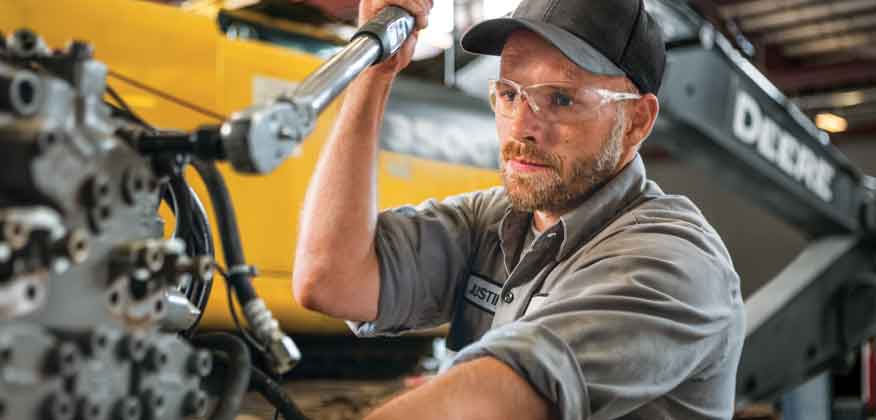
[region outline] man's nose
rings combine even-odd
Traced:
[[[534,141],[538,138],[537,133],[540,131],[542,122],[539,117],[535,112],[529,98],[521,94],[519,103],[515,104],[516,108],[511,122],[512,126],[512,135],[517,139]]]

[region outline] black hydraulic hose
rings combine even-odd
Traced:
[[[185,240],[187,247],[187,252],[190,256],[199,255],[212,255],[213,253],[208,223],[202,207],[196,205],[197,196],[193,192],[182,174],[170,178],[169,184],[177,201],[178,211],[176,215],[177,223],[177,235]],[[206,224],[208,229],[203,229]]]
[[[310,420],[300,410],[294,402],[286,394],[278,383],[272,379],[265,373],[255,367],[252,367],[250,387],[264,397],[271,405],[275,407],[286,420]]]
[[[180,173],[171,176],[168,183],[169,191],[174,202],[172,207],[176,221],[176,237],[182,239],[186,245],[186,253],[191,257],[198,255],[214,256],[213,240],[208,218],[202,205],[196,194],[187,183],[184,174]],[[194,280],[184,295],[199,309],[198,315],[191,327],[181,333],[184,337],[191,337],[203,316],[212,288],[212,278]]]
[[[221,174],[213,163],[195,159],[192,164],[200,175],[209,193],[213,205],[214,213],[223,249],[228,272],[228,280],[233,287],[239,302],[243,306],[257,297],[256,293],[250,282],[250,274],[246,268],[242,245],[234,210],[227,187]]]
[[[225,333],[210,333],[196,336],[191,341],[195,346],[221,353],[217,360],[227,361],[227,371],[215,370],[208,379],[219,373],[225,373],[221,379],[223,386],[221,394],[218,399],[218,404],[210,420],[233,420],[239,412],[251,378],[251,362],[249,349],[243,341],[233,335]]]
[[[212,258],[215,258],[215,251],[212,233],[206,211],[196,193],[189,186],[188,189],[191,197],[194,211],[192,215],[194,219],[193,227],[195,236],[203,238],[204,250],[197,250],[203,255],[208,255]],[[212,290],[213,278],[206,278],[197,297],[196,305],[201,312],[195,325],[196,327],[206,309],[206,307]]]

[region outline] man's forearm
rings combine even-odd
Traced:
[[[324,147],[306,195],[302,212],[294,269],[296,299],[304,305],[336,317],[358,320],[369,320],[375,318],[378,293],[378,271],[373,239],[376,226],[377,206],[376,179],[379,129],[392,80],[384,76],[372,75],[367,71],[348,88],[334,128]],[[332,306],[331,302],[344,303]]]
[[[452,419],[457,420],[473,419],[486,420],[526,419],[537,420],[551,418],[550,404],[525,380],[512,369],[497,359],[490,357],[482,357],[457,366],[427,383],[390,401],[370,414],[365,420],[393,420],[397,419],[438,420]]]

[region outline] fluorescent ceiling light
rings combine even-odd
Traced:
[[[483,5],[483,17],[485,20],[504,16],[515,9],[520,2],[520,0],[484,0]]]
[[[447,33],[453,32],[455,25],[454,4],[454,0],[436,0],[429,16],[429,25],[424,31]]]
[[[821,129],[830,133],[838,133],[846,131],[848,127],[847,120],[844,118],[831,113],[821,113],[816,115],[815,120],[816,126]]]
[[[429,16],[429,26],[419,33],[418,42],[412,59],[416,61],[431,58],[441,53],[445,50],[453,46],[454,40],[455,17],[454,10],[454,0],[437,0],[434,4]]]

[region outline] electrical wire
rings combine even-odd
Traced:
[[[174,96],[119,73],[109,69],[108,76],[116,79],[158,97],[169,101],[218,121],[225,121],[227,117]]]
[[[271,405],[275,407],[275,418],[276,420],[281,412],[285,420],[307,420],[307,418],[300,410],[297,406],[286,394],[280,385],[264,372],[253,366],[251,369],[250,388],[262,395]]]
[[[200,199],[192,188],[188,187],[193,206],[192,207],[197,210],[193,214],[196,221],[195,225],[196,229],[203,237],[206,249],[203,255],[208,255],[215,260],[215,248],[212,236],[212,233],[206,211]],[[206,278],[200,289],[196,304],[200,311],[197,320],[190,331],[193,331],[200,321],[206,309],[212,289],[213,282],[211,278]]]
[[[233,286],[228,280],[228,273],[223,267],[216,263],[214,263],[214,267],[219,274],[226,280],[226,295],[229,311],[236,328],[241,335],[252,347],[263,353],[266,351],[262,345],[255,338],[241,322],[234,304],[234,298],[232,291]]]
[[[118,105],[122,114],[137,123],[149,129],[154,131],[154,127],[147,123],[146,121],[133,111],[123,98],[117,92],[110,84],[106,84],[106,92]]]

